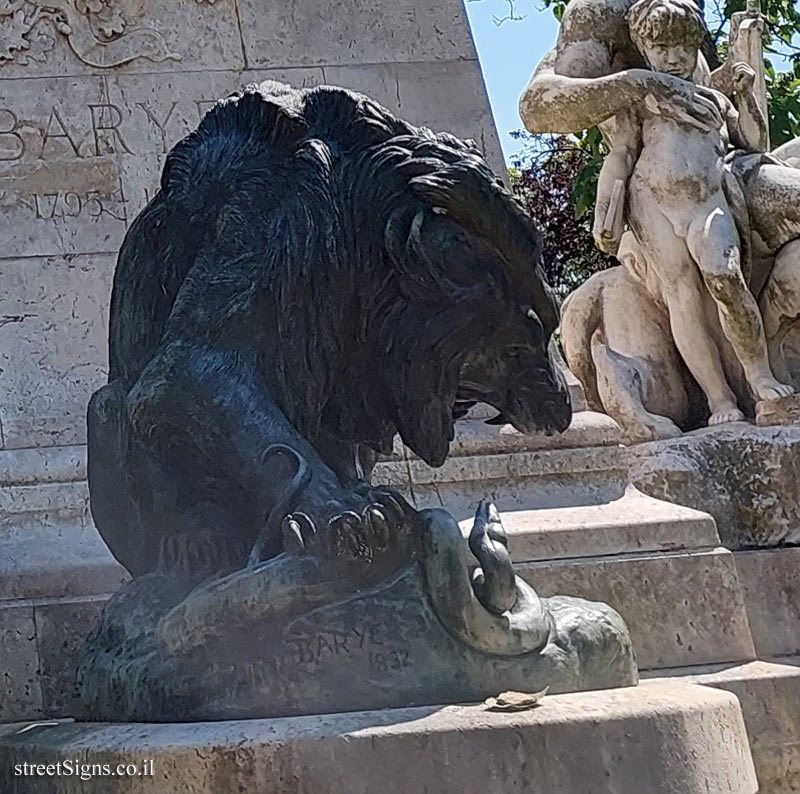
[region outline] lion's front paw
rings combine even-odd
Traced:
[[[390,550],[398,547],[408,535],[408,523],[415,512],[400,495],[388,489],[380,489],[362,486],[346,499],[327,502],[321,510],[295,512],[286,517],[283,523],[284,550],[295,553],[312,553],[329,559],[372,562]]]

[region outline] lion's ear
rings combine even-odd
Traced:
[[[399,209],[388,220],[385,231],[386,245],[395,266],[407,282],[416,286],[429,297],[439,293],[453,301],[474,299],[494,293],[498,296],[503,288],[496,277],[500,269],[493,265],[498,256],[486,243],[457,224],[439,207],[418,207],[412,211]]]

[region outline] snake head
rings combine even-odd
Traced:
[[[492,502],[482,500],[477,509],[474,524],[469,536],[469,549],[481,565],[473,573],[473,586],[476,595],[483,605],[493,613],[500,614],[514,606],[517,598],[516,579],[511,559],[507,547],[507,539],[498,510]]]
[[[477,558],[482,561],[486,553],[487,547],[486,540],[493,544],[498,543],[507,548],[507,538],[498,509],[493,502],[486,500],[481,500],[476,511],[475,520],[469,538],[470,549]]]

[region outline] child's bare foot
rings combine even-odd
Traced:
[[[795,392],[794,388],[790,385],[783,384],[778,381],[772,376],[765,376],[755,380],[752,385],[755,395],[758,400],[772,400],[791,395]]]
[[[712,413],[708,421],[708,426],[713,426],[726,423],[740,421],[744,420],[744,414],[734,405],[729,405],[721,407]]]

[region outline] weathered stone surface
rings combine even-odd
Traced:
[[[774,400],[766,400],[758,402],[755,407],[756,415],[756,425],[761,426],[791,425],[800,422],[800,395],[790,395]]]
[[[519,574],[541,594],[567,592],[611,604],[623,617],[630,629],[640,668],[647,669],[731,661],[747,661],[756,658],[742,592],[732,554],[723,548],[711,551],[660,553],[521,563],[518,567]]]
[[[42,690],[42,710],[45,715],[58,717],[74,714],[75,682],[75,668],[78,651],[82,646],[85,637],[97,622],[108,596],[101,596],[58,602],[39,603],[34,605],[34,612],[39,660],[39,672]]]
[[[673,682],[651,682],[635,688],[546,697],[536,709],[512,714],[491,712],[480,706],[452,706],[388,710],[328,716],[186,725],[118,725],[70,724],[18,734],[19,725],[0,729],[0,783],[7,794],[65,794],[74,790],[75,777],[16,777],[13,772],[16,764],[54,763],[78,755],[82,762],[135,763],[154,758],[154,777],[94,778],[80,782],[82,794],[147,794],[160,779],[172,794],[212,794],[234,790],[300,794],[323,791],[329,794],[407,794],[425,789],[442,794],[493,792],[521,794],[534,790],[557,794],[697,794],[703,790],[719,794],[756,794],[757,785],[739,704],[730,693]]]
[[[68,511],[4,514],[0,531],[0,670],[7,674],[0,692],[0,721],[32,719],[45,715],[70,715],[78,648],[97,619],[101,606],[130,577],[111,556],[92,524],[78,519]]]
[[[504,517],[510,554],[516,562],[613,555],[650,551],[675,551],[681,549],[709,549],[719,545],[719,538],[713,518],[707,514],[649,497],[629,487],[621,498],[604,503],[562,508],[547,508],[507,512]]]
[[[23,599],[46,599],[80,597],[114,593],[130,577],[113,558],[94,527],[88,520],[83,524],[71,519],[22,522],[18,516],[16,522],[10,519],[0,533],[0,600]]]
[[[7,569],[0,588],[0,592],[8,592],[7,588],[14,588],[12,570],[18,565],[26,566],[25,559],[29,552],[43,551],[49,546],[45,541],[46,533],[34,542],[26,533],[65,527],[84,529],[90,525],[88,491],[86,480],[86,447],[79,445],[72,446],[0,450],[0,543],[11,543],[0,557],[5,557]],[[30,545],[25,551],[13,548],[14,543],[23,538]]]
[[[475,95],[486,96],[479,64],[473,56],[467,59],[420,62],[330,66],[324,68],[324,81],[331,84],[348,86],[375,99],[399,116],[438,131],[445,130],[462,137],[473,139],[485,154],[490,165],[501,178],[505,178],[506,169],[488,101],[475,102]]]
[[[735,695],[740,703],[759,784],[759,794],[793,794],[800,789],[800,711],[797,707],[800,697],[800,658],[787,658],[777,662],[757,661],[735,666],[717,666],[703,669],[685,668],[668,671],[659,671],[654,681],[698,684],[724,690]],[[659,678],[668,674],[670,678]]]
[[[782,548],[777,549],[736,552],[734,556],[744,595],[748,617],[758,656],[766,659],[800,654],[800,548]]]
[[[548,435],[519,433],[511,424],[491,425],[480,419],[465,418],[456,424],[456,434],[450,446],[450,458],[474,455],[487,455],[520,452],[593,448],[598,455],[597,447],[615,447],[622,443],[621,431],[611,418],[604,414],[588,411],[574,412],[570,425],[564,433]],[[393,457],[406,457],[410,459],[419,459],[410,450],[404,449],[398,440]]]
[[[43,526],[51,524],[48,516],[55,519],[76,516],[83,518],[88,514],[88,489],[85,482],[61,482],[5,487],[0,489],[0,529],[18,529],[17,523],[21,516],[36,516],[37,523]]]
[[[165,151],[192,128],[214,101],[247,84],[271,77],[300,87],[334,81],[326,70],[341,70],[341,78],[384,99],[388,107],[402,116],[484,142],[494,168],[505,168],[461,1],[420,4],[346,2],[320,13],[312,1],[293,8],[227,0],[144,0],[132,3],[84,3],[68,0],[57,7],[69,26],[56,27],[52,8],[33,1],[17,16],[5,59],[0,64],[3,89],[0,104],[0,236],[4,257],[27,258],[117,253],[127,226],[156,190]],[[10,424],[11,446],[69,444],[85,439],[83,416],[73,408],[86,402],[86,388],[69,376],[54,384],[46,375],[39,383],[34,377],[36,399],[17,423],[17,403],[0,405],[0,448],[5,424]],[[27,279],[51,294],[80,302],[88,291],[76,283],[67,288],[49,278],[50,261],[31,259]],[[0,365],[7,373],[31,368],[0,325],[0,350],[11,357]],[[79,306],[81,320],[94,325],[105,323],[107,296],[95,307]],[[26,296],[32,290],[26,283],[0,297],[5,304]],[[74,374],[86,363],[79,352],[63,360]],[[16,264],[9,259],[0,265],[2,281]],[[67,345],[74,329],[61,328]],[[0,317],[18,316],[2,305]],[[53,348],[36,329],[42,347]]]
[[[86,480],[86,447],[82,445],[6,450],[0,450],[0,488],[10,486],[24,486],[48,483],[80,482]]]
[[[639,489],[655,497],[707,512],[715,518],[723,545],[732,549],[775,546],[800,542],[800,427],[759,428],[741,423],[692,432],[680,438],[640,445],[630,450],[630,479]]]
[[[595,448],[585,448],[545,450],[522,450],[475,456],[455,456],[447,460],[441,467],[433,468],[418,459],[411,459],[407,462],[413,484],[479,481],[484,482],[502,479],[551,476],[565,478],[569,475],[596,472],[606,474],[613,471],[624,471],[626,451],[613,447]]]
[[[141,0],[135,3],[81,5],[71,1],[57,6],[70,27],[61,31],[54,25],[45,3],[36,2],[17,29],[23,41],[10,41],[8,57],[2,67],[3,82],[15,78],[24,79],[118,72],[143,72],[198,71],[206,69],[244,68],[244,59],[235,3],[186,0]],[[99,27],[109,31],[109,24],[115,35],[111,42]]]
[[[301,66],[475,59],[475,54],[463,6],[459,3],[442,3],[435,0],[398,0],[378,6],[368,0],[336,0],[323,6],[312,0],[298,0],[290,5],[260,3],[255,0],[239,0],[238,6],[248,67],[280,67]],[[326,77],[326,81],[336,85],[336,80]]]
[[[596,505],[622,498],[625,490],[625,451],[615,447],[539,450],[462,456],[449,459],[440,469],[432,469],[419,460],[411,459],[399,464],[385,464],[378,476],[386,477],[407,487],[413,503],[420,507],[445,507],[460,520],[469,519],[480,500],[489,498],[509,513],[523,510]]]
[[[34,718],[42,714],[42,692],[37,673],[39,661],[36,643],[36,630],[33,608],[30,604],[4,604],[0,602],[0,722],[13,721],[24,716]]]
[[[5,257],[55,256],[116,250],[126,226],[122,211],[117,153],[127,145],[120,127],[119,109],[108,101],[103,77],[62,78],[13,80],[4,85],[2,109],[0,113],[0,189],[3,211],[0,233]],[[10,298],[16,297],[16,288]]]
[[[114,259],[106,254],[46,259],[6,259],[1,263],[4,292],[0,296],[0,388],[3,392],[3,402],[0,408],[5,446],[9,448],[78,443],[85,440],[85,412],[89,395],[104,381],[106,365],[106,306],[110,290]]]

